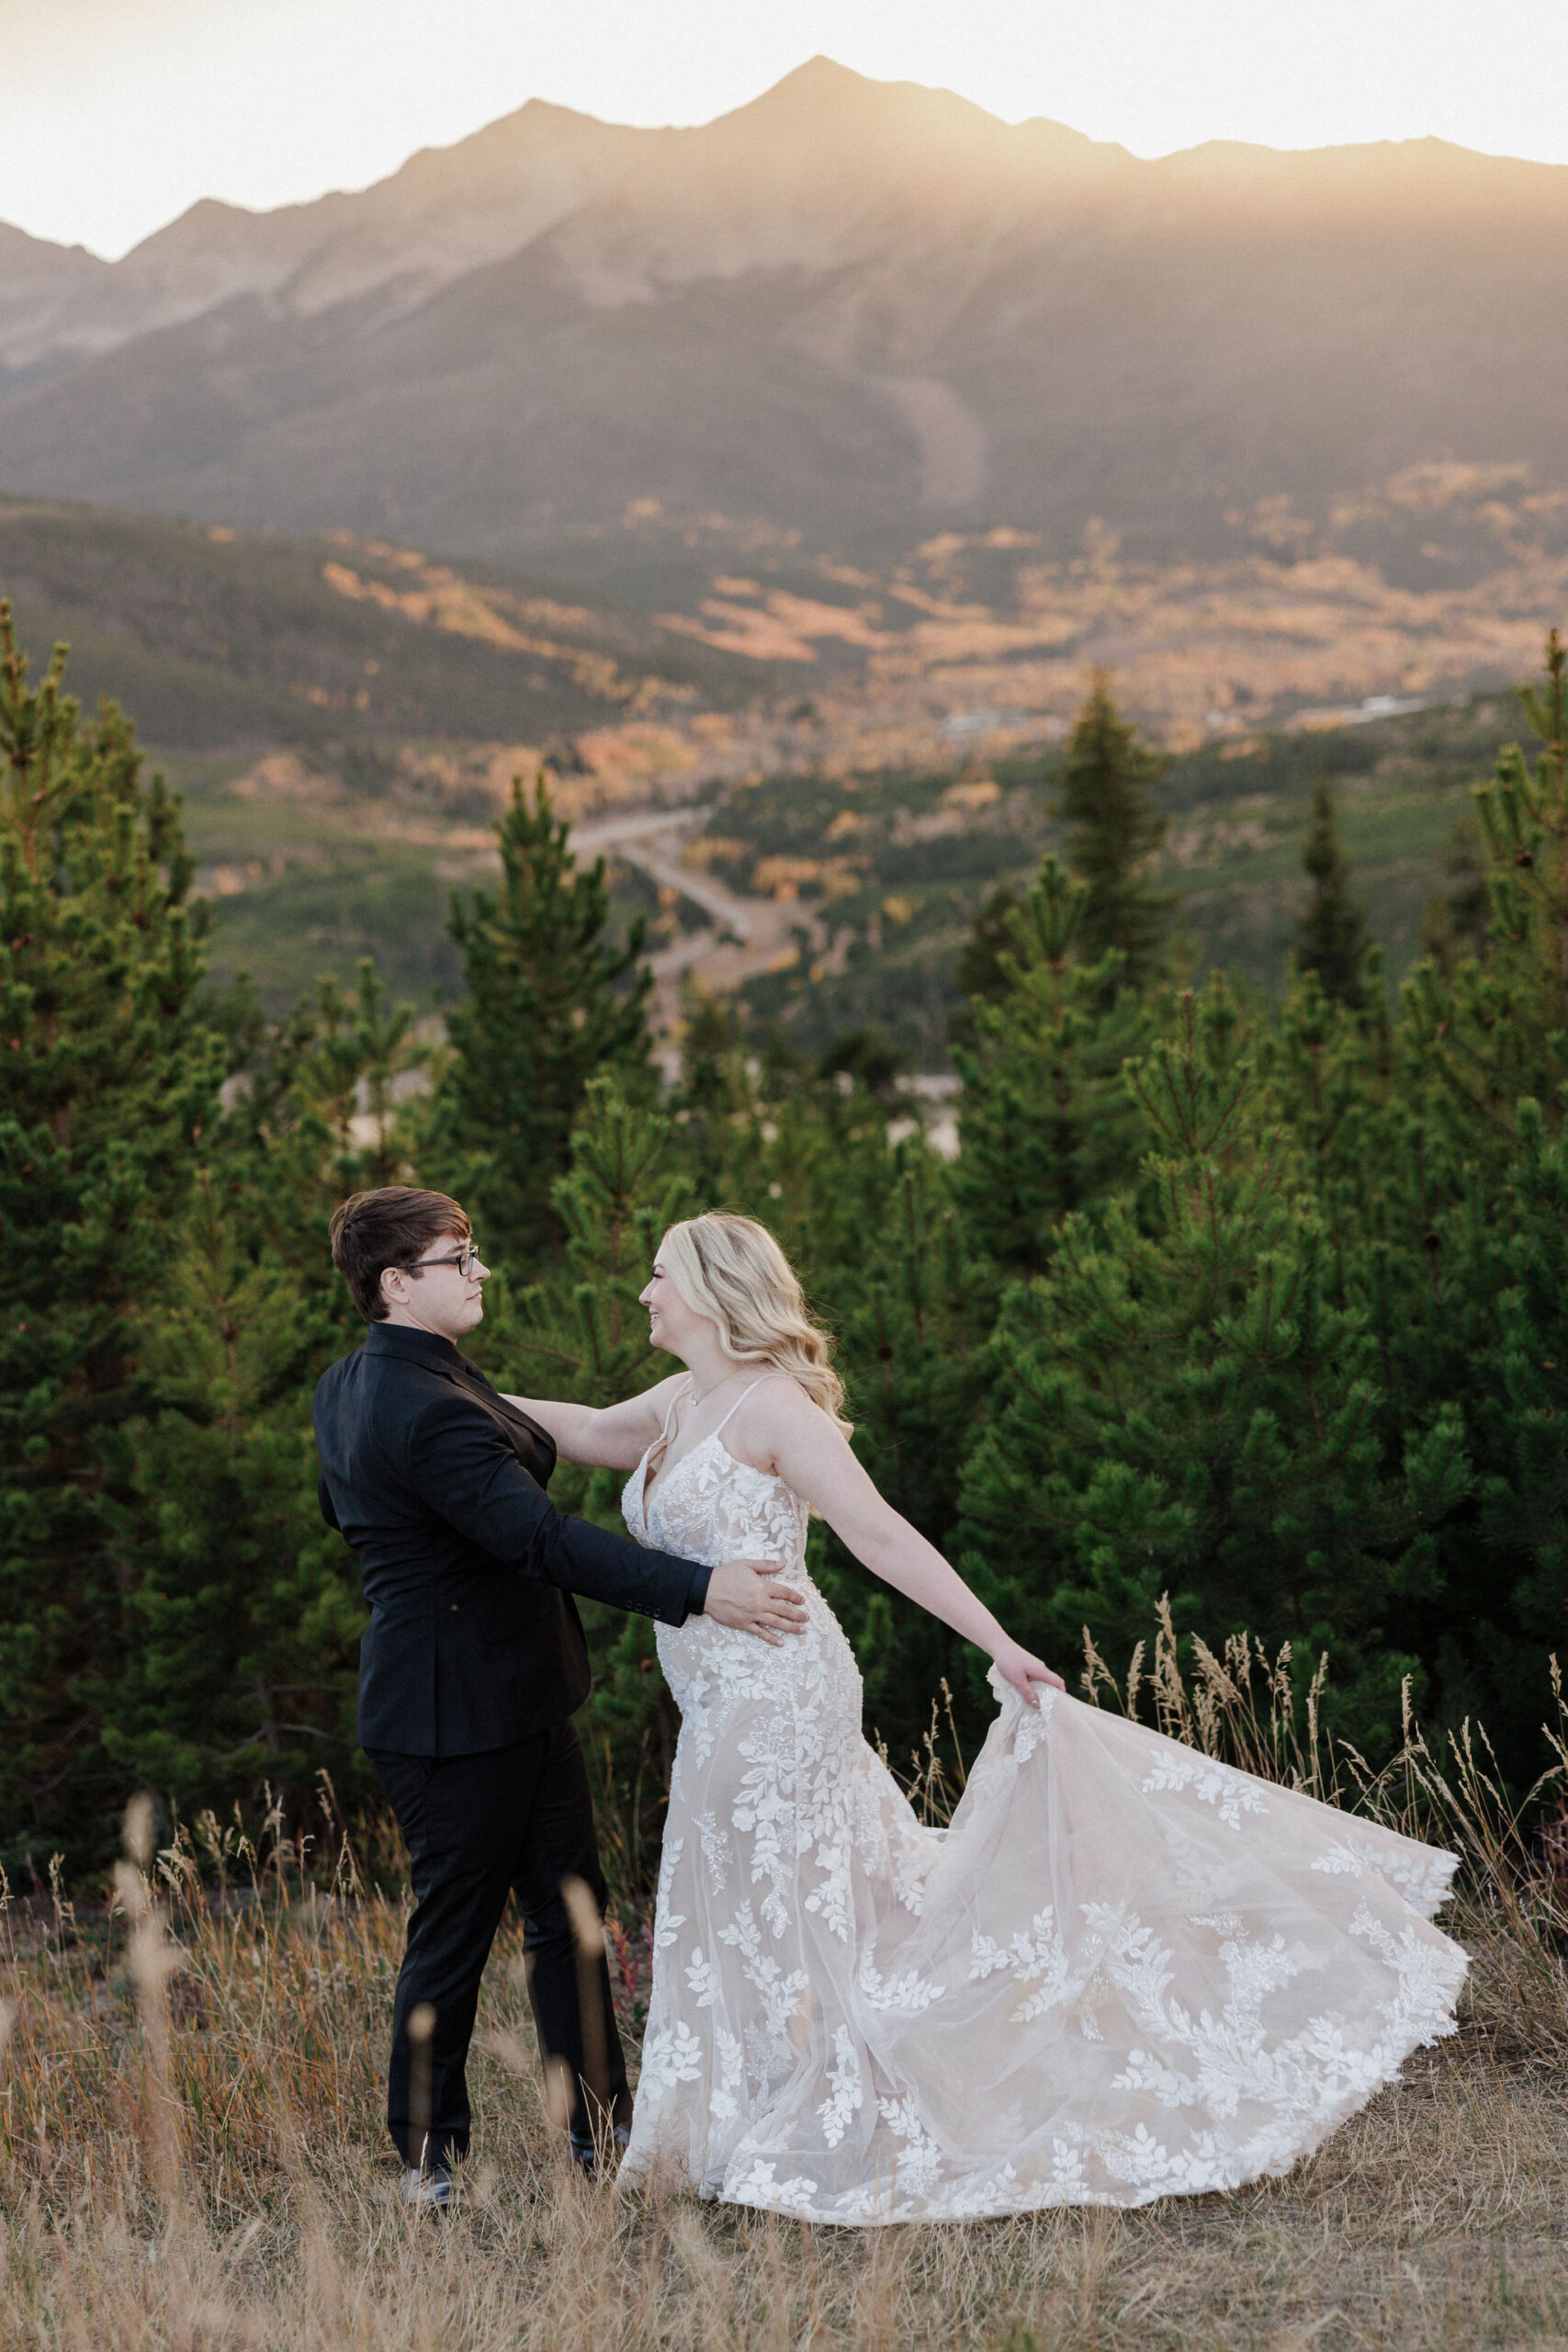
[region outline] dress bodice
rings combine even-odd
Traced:
[[[740,1558],[769,1562],[790,1570],[803,1569],[808,1508],[783,1479],[737,1459],[716,1431],[683,1453],[663,1471],[646,1507],[644,1498],[650,1445],[624,1489],[621,1508],[629,1532],[638,1541],[706,1566]]]
[[[705,1615],[655,1629],[659,1659],[684,1721],[671,1795],[679,1794],[686,1759],[705,1762],[739,1720],[754,1713],[772,1728],[768,1736],[811,1756],[816,1770],[831,1775],[846,1752],[861,1745],[863,1690],[852,1650],[804,1564],[809,1507],[784,1479],[738,1460],[723,1442],[722,1426],[669,1464],[646,1503],[647,1453],[625,1488],[622,1508],[628,1530],[636,1539],[709,1566],[734,1559],[777,1566],[806,1604],[805,1630],[773,1643]]]

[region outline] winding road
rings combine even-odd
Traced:
[[[714,993],[728,992],[760,973],[788,967],[798,956],[797,930],[816,935],[819,927],[811,909],[798,902],[739,896],[680,862],[681,843],[702,830],[707,810],[687,807],[672,809],[628,811],[574,827],[570,843],[577,856],[617,855],[659,884],[674,888],[712,916],[716,930],[694,933],[655,953],[649,959],[654,977],[654,1029],[660,1037],[669,1037],[679,1019],[682,984],[692,974]]]

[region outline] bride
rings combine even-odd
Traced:
[[[715,1213],[671,1227],[644,1293],[652,1341],[688,1368],[611,1409],[516,1397],[571,1460],[631,1470],[622,1509],[633,1536],[694,1560],[773,1559],[807,1599],[807,1632],[766,1645],[702,1617],[657,1634],[660,1658],[682,1713],[659,1885],[651,1999],[625,2181],[668,2165],[707,2197],[838,2224],[951,2219],[1225,2188],[1287,2168],[1393,2077],[1410,2051],[1450,2031],[1465,1955],[1428,1921],[1446,1895],[1455,1858],[1235,1770],[1067,1694],[1059,1677],[1014,1642],[944,1560],[883,1499],[848,1445],[840,1385],[791,1268],[765,1227]],[[804,1568],[807,1525],[816,1510],[866,1566],[987,1653],[1000,1709],[947,1831],[923,1826],[862,1733],[862,1683],[848,1641]]]

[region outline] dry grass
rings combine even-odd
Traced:
[[[1538,1832],[1527,1847],[1472,1753],[1459,1747],[1443,1774],[1414,1736],[1397,1770],[1364,1796],[1384,1809],[1419,1807],[1465,1843],[1469,1883],[1456,1925],[1476,1959],[1462,2029],[1287,2179],[1233,2195],[1168,2202],[1135,2213],[1066,2212],[1012,2222],[851,2233],[582,2183],[546,2125],[516,1934],[508,1928],[488,1975],[475,2079],[479,2128],[463,2210],[444,2222],[403,2216],[380,2118],[380,2066],[404,1917],[400,1900],[364,1892],[346,1848],[332,1883],[310,1883],[276,1825],[261,1853],[215,1823],[153,1860],[147,1815],[134,1812],[112,1909],[78,1917],[66,1898],[5,1909],[0,2107],[0,2346],[96,2348],[363,2347],[363,2352],[646,2346],[874,2352],[976,2346],[1009,2352],[1156,2352],[1156,2347],[1456,2347],[1568,2344],[1568,1972],[1557,1845]],[[1235,1649],[1183,1684],[1161,1639],[1152,1670],[1159,1713],[1195,1740],[1325,1784],[1320,1743],[1281,1730],[1283,1701]]]

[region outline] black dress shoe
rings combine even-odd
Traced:
[[[572,2161],[586,2177],[596,2177],[600,2169],[600,2151],[595,2140],[575,2132],[570,2134],[570,2149]],[[613,2132],[614,2152],[617,2160],[629,2143],[630,2128],[623,2124],[615,2124]]]
[[[450,2209],[456,2200],[456,2184],[450,2172],[441,2167],[423,2170],[406,2167],[402,2177],[401,2198],[405,2208],[431,2212],[442,2212]]]

